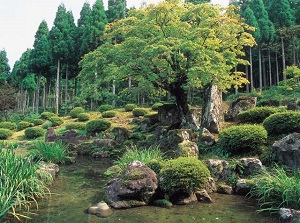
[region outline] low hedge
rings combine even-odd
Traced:
[[[29,127],[35,126],[34,125],[34,124],[29,122],[23,121],[22,121],[18,123],[17,126],[17,130],[20,131]]]
[[[264,120],[263,125],[266,130],[267,130],[268,134],[273,135],[287,134],[295,132],[300,132],[300,112],[290,111],[286,111],[288,112],[282,112],[273,114]]]
[[[81,113],[77,116],[78,120],[78,121],[83,122],[88,121],[90,117],[91,116],[87,113]]]
[[[78,118],[78,115],[85,112],[84,108],[80,107],[76,107],[72,109],[69,113],[69,114],[71,117],[72,118]]]
[[[13,133],[10,129],[0,128],[0,138],[1,140],[5,140],[9,138],[9,137],[13,135]]]
[[[102,112],[102,117],[105,118],[110,118],[115,117],[117,113],[115,112],[117,111],[108,110],[110,111],[106,111]]]
[[[262,126],[258,125],[244,124],[245,125],[233,126],[229,127],[221,131],[218,135],[219,139],[217,143],[219,147],[223,149],[223,152],[230,155],[251,154],[260,154],[263,148],[267,141],[267,132]]]
[[[44,120],[40,119],[35,119],[34,118],[33,123],[35,126],[40,125],[42,125],[44,122]]]
[[[134,108],[132,111],[134,117],[137,117],[146,115],[148,112],[149,111],[145,108]]]
[[[106,130],[110,128],[111,124],[111,122],[107,120],[103,119],[95,119],[93,120],[92,120],[88,122],[87,122],[86,126],[86,130],[87,134],[93,134],[101,132]]]
[[[247,123],[259,124],[263,122],[266,118],[273,114],[277,112],[277,109],[273,107],[254,107],[256,108],[252,108],[246,111],[244,111],[238,114],[238,118],[240,122]]]
[[[64,123],[63,119],[62,118],[57,116],[52,116],[54,117],[50,117],[49,120],[52,124],[53,127],[58,126]]]
[[[125,111],[134,111],[132,110],[138,106],[134,104],[126,104],[125,107]]]
[[[72,122],[74,123],[70,123],[65,126],[66,129],[69,130],[73,129],[80,130],[85,130],[86,128],[86,123]]]
[[[0,128],[5,129],[7,129],[12,130],[17,129],[17,125],[15,123],[11,122],[0,122]]]
[[[49,112],[46,111],[46,112],[41,113],[41,118],[44,119],[49,120],[50,117],[57,116],[55,113]]]
[[[25,137],[28,139],[34,139],[40,137],[44,135],[44,129],[40,127],[36,127],[38,126],[34,127],[30,127],[25,129]]]
[[[103,112],[108,111],[113,109],[113,106],[108,104],[104,104],[104,105],[99,106],[98,110],[102,113]]]

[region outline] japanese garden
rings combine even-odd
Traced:
[[[147,4],[146,0],[139,8],[127,8],[125,0],[108,0],[107,10],[102,0],[96,0],[91,4],[85,1],[76,22],[71,10],[67,10],[63,3],[59,5],[52,25],[43,20],[37,28],[32,48],[27,49],[10,68],[5,49],[0,50],[0,222],[49,222],[53,223],[74,222],[161,222],[165,223],[184,222],[229,222],[233,223],[248,222],[262,223],[266,222],[295,223],[300,221],[300,0],[231,0],[227,7],[212,4],[207,0],[166,0],[156,4]]]

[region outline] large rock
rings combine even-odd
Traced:
[[[215,145],[216,141],[215,138],[209,130],[205,128],[203,128],[200,140],[206,145],[211,146]]]
[[[104,202],[99,202],[101,203],[97,203],[97,204],[92,206],[88,208],[87,212],[90,214],[96,215],[100,217],[106,218],[110,216],[113,212],[111,208]]]
[[[300,133],[294,133],[285,137],[279,141],[276,141],[272,146],[272,151],[274,152],[275,156],[275,160],[279,163],[287,166],[293,169],[297,169],[300,168]]]
[[[238,115],[240,112],[248,110],[248,109],[256,107],[257,98],[255,97],[241,97],[237,99],[232,101],[226,114],[225,115],[225,121],[238,121]]]
[[[238,179],[238,180],[234,189],[234,192],[239,195],[246,195],[250,192],[251,188],[251,186],[247,181],[246,179]]]
[[[127,128],[121,127],[115,127],[112,131],[112,132],[114,135],[114,140],[118,143],[122,143],[128,139],[129,137],[129,132]]]
[[[39,167],[41,171],[50,173],[53,179],[55,178],[59,171],[59,166],[57,164],[53,163],[49,163],[42,161],[40,162],[39,163]]]
[[[158,182],[157,177],[155,172],[145,165],[139,161],[134,161],[129,164],[127,169],[122,173],[121,177],[118,177],[108,183],[108,185],[106,188],[106,192],[109,202],[112,207],[117,209],[124,208],[128,208],[138,206],[143,206],[149,204],[151,198],[154,194],[158,186]]]
[[[163,125],[172,125],[178,123],[182,122],[181,121],[178,109],[176,104],[165,104],[163,105],[158,107],[158,118],[159,122]]]
[[[222,93],[218,87],[214,85],[211,86],[205,89],[204,96],[204,104],[202,114],[203,112],[201,123],[201,127],[204,128],[208,129],[210,132],[215,133],[219,133],[221,126],[224,121],[224,115],[222,105]]]
[[[300,218],[300,210],[289,209],[285,208],[280,208],[279,213],[280,216],[279,221],[281,223],[294,223],[299,222]]]
[[[228,162],[224,160],[214,159],[207,159],[209,160],[205,160],[205,162],[210,172],[212,178],[213,177],[218,182],[223,182],[227,180],[229,176],[235,175],[234,174],[230,168]]]
[[[259,159],[255,158],[241,158],[240,160],[239,158],[239,163],[238,168],[240,168],[240,171],[241,175],[246,176],[254,175],[255,174],[261,172],[265,170],[265,168],[262,164],[262,163]]]

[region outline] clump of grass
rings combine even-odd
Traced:
[[[267,172],[260,173],[254,177],[254,181],[256,186],[250,191],[250,195],[258,198],[258,201],[260,205],[260,211],[271,211],[269,212],[278,211],[281,207],[288,208],[299,209],[300,193],[300,171],[293,171],[289,173],[282,168],[276,165],[274,168]]]
[[[69,158],[67,145],[66,145],[60,141],[52,143],[46,142],[38,142],[32,150],[30,150],[29,155],[31,157],[35,160],[41,160],[46,162],[57,163],[63,163],[72,161],[73,159],[74,158],[70,157]]]
[[[34,163],[30,158],[24,158],[16,156],[13,150],[9,149],[5,152],[0,148],[0,218],[0,222],[9,215],[11,215],[20,221],[24,218],[29,218],[30,210],[33,206],[38,207],[36,198],[40,198],[45,197],[48,191],[47,184],[53,179],[49,173],[43,173],[39,175],[36,174],[38,168],[38,164]],[[37,205],[32,205],[32,202],[36,204]]]

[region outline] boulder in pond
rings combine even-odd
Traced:
[[[241,175],[246,176],[254,175],[255,174],[261,172],[265,170],[265,168],[262,164],[262,163],[259,159],[255,158],[242,158],[240,159],[239,160],[239,164],[237,168],[240,168],[240,171]]]
[[[132,161],[128,166],[126,170],[118,177],[109,182],[106,188],[106,192],[109,202],[110,206],[116,209],[136,207],[137,206],[143,206],[149,204],[152,196],[153,196],[158,186],[158,182],[156,173],[151,169],[147,166],[139,161]]]
[[[280,217],[279,219],[279,223],[295,223],[299,221],[300,219],[300,210],[297,210],[285,208],[280,208],[279,213]]]
[[[230,168],[229,164],[226,160],[212,159],[207,159],[209,160],[205,160],[205,162],[210,172],[211,176],[212,177],[218,182],[223,182],[227,180],[229,176],[231,176],[235,174]]]
[[[238,179],[236,185],[234,189],[235,194],[242,195],[247,195],[250,191],[252,186],[249,183],[246,179]]]
[[[90,214],[96,215],[100,217],[106,218],[110,216],[113,212],[111,208],[104,202],[99,202],[101,203],[97,203],[97,204],[92,206],[87,209],[87,212]]]

